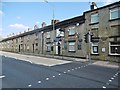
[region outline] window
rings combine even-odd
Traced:
[[[120,43],[118,43],[110,42],[109,47],[109,54],[112,55],[120,55]]]
[[[50,44],[46,44],[46,47],[47,51],[51,51],[51,45]]]
[[[120,9],[116,8],[112,9],[110,11],[110,19],[113,19],[120,18]]]
[[[29,45],[27,45],[27,50],[29,50]]]
[[[36,33],[36,39],[38,39],[38,33]]]
[[[91,49],[92,53],[93,54],[98,54],[98,43],[92,43],[92,48],[91,46],[92,51]]]
[[[75,51],[75,42],[69,42],[69,51]]]
[[[69,35],[75,35],[75,27],[73,27],[69,29]]]
[[[96,14],[92,14],[91,17],[91,23],[95,23],[99,22],[98,19],[99,21],[98,13],[94,13]]]
[[[81,43],[78,43],[78,50],[79,50],[83,49],[81,47]]]
[[[56,37],[59,37],[60,36],[60,32],[58,28],[56,31]]]
[[[46,38],[50,38],[50,32],[47,32],[47,34]]]
[[[67,50],[67,42],[64,42],[64,49]]]

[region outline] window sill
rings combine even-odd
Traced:
[[[77,51],[69,51],[67,52],[75,53]]]
[[[120,54],[108,54],[108,56],[116,56],[120,57]]]
[[[112,22],[110,21],[120,20],[120,18],[115,18],[117,19],[111,19],[108,21]]]
[[[89,25],[93,25],[98,24],[100,23],[98,22],[94,23],[90,23]]]
[[[71,34],[73,35],[67,35],[70,36],[75,36],[75,34]]]
[[[100,55],[97,53],[93,53],[90,55]]]
[[[51,51],[47,51],[45,52],[49,52]]]

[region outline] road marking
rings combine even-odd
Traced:
[[[109,85],[109,83],[105,83],[108,85]]]
[[[64,73],[66,73],[65,71]]]
[[[104,85],[103,88],[106,88]]]
[[[109,80],[110,83],[112,80]]]
[[[46,78],[46,80],[49,80],[49,78]]]
[[[58,75],[60,76],[62,74],[59,73]]]
[[[115,77],[117,76],[112,76]]]
[[[74,70],[73,68],[72,70]]]
[[[53,78],[55,77],[54,75]]]
[[[67,71],[70,72],[70,70]]]
[[[28,87],[31,87],[33,85],[29,84]]]
[[[75,69],[77,69],[76,67]]]
[[[0,76],[0,79],[4,78],[6,76],[2,75],[4,76]]]
[[[115,75],[117,76],[119,74],[116,73]]]
[[[115,78],[110,78],[113,80]]]
[[[38,81],[38,83],[41,83],[41,81]]]
[[[78,68],[80,68],[79,66]]]

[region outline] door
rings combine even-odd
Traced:
[[[34,52],[34,44],[32,44],[33,50],[33,54]]]
[[[58,54],[59,56],[61,51],[60,47],[60,43],[58,41]]]
[[[19,46],[19,53],[20,51],[20,44]]]

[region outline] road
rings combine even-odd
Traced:
[[[2,80],[2,88],[118,88],[118,86],[120,87],[118,83],[118,75],[119,73],[118,68],[104,67],[92,64],[92,63],[76,61],[59,65],[49,66],[47,66],[35,64],[21,60],[18,60],[14,58],[11,58],[2,56],[2,74],[3,78],[1,78]],[[49,59],[48,57],[47,59]]]

